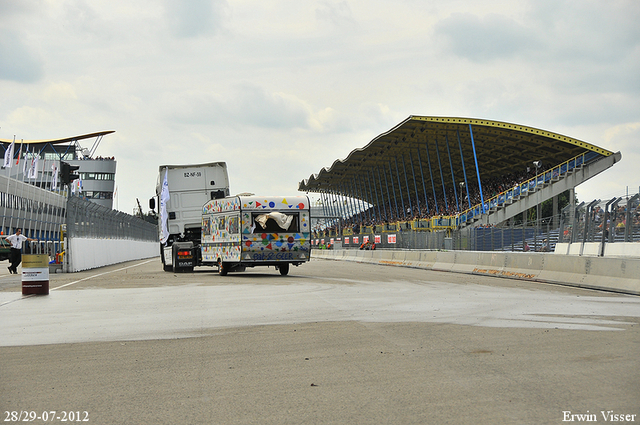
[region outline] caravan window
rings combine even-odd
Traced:
[[[229,216],[227,215],[219,215],[214,218],[211,218],[211,223],[203,223],[205,227],[205,234],[210,234],[216,231],[225,231],[231,234],[235,234],[239,232],[239,215],[233,215]],[[213,221],[215,220],[215,226]]]
[[[298,233],[300,228],[299,221],[299,212],[280,212],[273,211],[259,213],[261,212],[252,213],[252,233]]]

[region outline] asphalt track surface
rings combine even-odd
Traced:
[[[640,423],[640,297],[491,277],[314,259],[282,277],[272,268],[258,268],[222,277],[207,267],[185,274],[162,273],[159,258],[122,264],[79,273],[50,275],[51,295],[22,297],[20,275],[0,274],[0,411],[3,421],[12,422],[11,412],[34,412],[41,424],[43,412],[56,411],[56,423],[72,412],[94,424],[560,424],[594,418],[601,423],[613,413],[625,423]]]

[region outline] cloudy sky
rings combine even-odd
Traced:
[[[623,154],[621,163],[578,188],[578,199],[608,198],[638,191],[640,184],[640,4],[637,0],[590,1],[538,0],[525,1],[419,0],[275,0],[269,1],[239,0],[0,0],[0,138],[35,139],[61,138],[103,130],[117,131],[103,139],[96,155],[117,157],[118,209],[131,213],[138,197],[146,210],[147,199],[153,194],[159,165],[226,161],[229,167],[231,193],[285,194],[297,192],[297,184],[412,115],[472,117],[511,122],[565,134]]]

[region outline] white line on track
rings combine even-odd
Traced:
[[[125,270],[136,267],[146,264],[155,260],[156,259],[152,259],[136,264],[118,269],[96,274],[91,276],[86,277],[54,288],[50,288],[50,292],[59,289],[72,285],[101,276],[120,271]],[[7,301],[1,304],[0,303],[0,307],[23,299],[29,298],[36,295],[27,295],[13,300]]]

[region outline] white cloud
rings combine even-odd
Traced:
[[[333,26],[340,28],[349,28],[356,25],[356,21],[353,16],[349,3],[346,1],[335,2],[321,1],[316,9],[315,13],[318,20],[327,22]]]
[[[0,79],[14,81],[22,83],[31,83],[36,82],[42,78],[44,74],[44,62],[37,46],[32,43],[24,33],[8,31],[3,31],[3,35],[0,38]]]
[[[548,0],[488,1],[453,0],[448,2],[335,0],[258,2],[253,0],[141,1],[84,0],[0,2],[0,93],[0,138],[42,139],[113,129],[117,132],[104,138],[97,154],[118,158],[119,208],[131,213],[136,199],[151,197],[159,164],[216,161],[228,161],[233,192],[297,192],[297,182],[347,156],[410,115],[468,116],[508,121],[558,132],[623,153],[623,161],[584,187],[596,196],[602,182],[620,188],[635,185],[632,165],[640,153],[634,126],[640,113],[640,5],[634,0],[609,2]]]
[[[512,19],[501,15],[493,14],[482,17],[468,13],[455,13],[440,22],[435,26],[436,34],[442,37],[445,42],[443,48],[450,49],[453,53],[476,62],[483,62],[520,56],[528,54],[540,44],[535,32]]]
[[[183,124],[191,124],[219,126],[224,125],[236,127],[251,126],[266,128],[290,128],[307,127],[309,123],[309,111],[305,104],[294,96],[278,93],[270,93],[259,87],[249,84],[244,84],[236,87],[227,97],[212,92],[192,91],[180,93],[176,96],[171,96],[167,99],[166,110],[167,118]]]
[[[166,17],[174,34],[180,37],[192,37],[210,34],[215,34],[223,29],[227,15],[228,3],[224,0],[192,0],[188,1],[178,0],[166,0]]]

